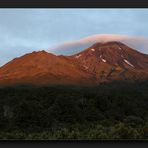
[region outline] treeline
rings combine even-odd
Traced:
[[[127,82],[123,82],[114,82],[107,84],[102,84],[98,86],[94,87],[86,87],[64,86],[33,87],[29,86],[23,86],[0,88],[0,139],[62,139],[106,139],[148,139],[148,82],[135,82],[131,83]]]

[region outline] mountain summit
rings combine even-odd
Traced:
[[[67,42],[64,43],[55,47],[51,50],[48,51],[53,52],[57,54],[59,54],[66,53],[64,54],[69,55],[77,53],[89,47],[98,42],[99,43],[116,42],[121,42],[134,49],[140,50],[140,51],[148,53],[147,51],[148,47],[147,41],[148,43],[148,38],[144,37],[134,36],[121,35],[115,34],[95,34],[97,35],[92,35],[78,40]]]
[[[9,62],[0,68],[0,85],[18,85],[22,84],[45,85],[58,85],[56,84],[65,85],[82,85],[86,86],[91,85],[95,85],[104,82],[109,82],[115,80],[126,80],[130,81],[141,80],[148,80],[148,55],[139,52],[135,50],[120,42],[106,42],[104,43],[96,43],[79,53],[69,56],[57,56],[44,51],[34,52],[25,55],[21,57],[15,59]]]
[[[148,68],[148,55],[144,54],[141,53],[131,48],[120,42],[106,42],[104,43],[97,43],[93,45],[85,50],[79,53],[72,56],[82,67],[91,73],[93,73],[97,79],[98,78],[101,82],[101,80],[126,79],[133,80],[137,79],[141,79],[141,76],[144,78],[148,76],[147,74]],[[143,73],[143,77],[141,74]],[[100,78],[103,77],[104,79]]]

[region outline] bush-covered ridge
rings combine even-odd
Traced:
[[[84,88],[85,87],[60,86],[38,87],[10,87],[0,89],[0,139],[46,139],[50,140],[55,139],[78,139],[82,140],[95,139],[148,139],[148,108],[147,110],[148,102],[148,82],[138,82],[134,83],[122,82],[115,82],[108,84],[103,84],[96,87]]]

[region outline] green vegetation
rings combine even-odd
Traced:
[[[113,82],[109,84],[102,84],[96,87],[86,88],[88,87],[60,86],[38,87],[24,86],[0,88],[0,139],[46,139],[50,140],[61,139],[82,139],[86,140],[99,139],[148,139],[148,82],[137,82],[133,83],[125,82]]]

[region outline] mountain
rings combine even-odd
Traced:
[[[131,48],[120,42],[106,42],[104,43],[97,43],[93,45],[85,50],[79,53],[72,56],[79,64],[82,67],[87,71],[93,74],[99,81],[114,80],[124,79],[132,80],[143,79],[147,79],[148,77],[148,55],[139,52]]]
[[[114,41],[119,42],[121,42],[125,44],[134,49],[136,49],[142,52],[147,53],[148,53],[148,38],[143,37],[129,36],[124,35],[108,34],[95,34],[97,35],[92,35],[81,39],[79,40],[68,42],[66,42],[57,46],[53,47],[48,51],[58,54],[63,54],[69,55],[74,54],[80,52],[85,49],[91,46],[95,43],[99,42],[102,43]]]
[[[84,86],[95,85],[104,82],[109,82],[115,80],[127,80],[131,81],[140,80],[148,80],[148,55],[139,52],[131,48],[120,42],[105,42],[103,43],[96,43],[79,53],[69,56],[63,56],[61,55],[57,56],[53,54],[44,51],[34,52],[25,55],[21,57],[15,59],[9,62],[0,68],[0,85],[4,86],[5,85],[17,85],[24,84],[45,85],[58,85],[56,84],[65,85],[86,85]]]
[[[33,84],[37,85],[54,84],[89,84],[93,82],[94,81],[90,74],[85,71],[78,65],[77,65],[67,58],[68,57],[62,56],[56,56],[52,54],[48,53],[44,51],[38,51],[40,52],[35,52],[27,54],[19,58],[17,58],[9,62],[5,65],[0,68],[0,85],[4,85],[23,84]]]

